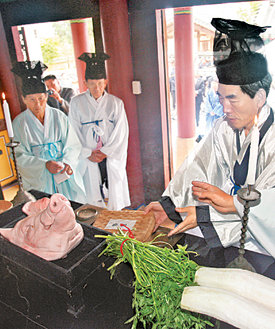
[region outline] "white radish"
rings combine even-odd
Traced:
[[[221,268],[201,267],[196,272],[195,277],[195,281],[198,285],[208,287],[219,288],[224,290],[229,291],[261,304],[275,311],[275,281],[262,275],[245,270],[237,269],[225,269]]]
[[[240,329],[268,329],[275,328],[275,312],[267,308],[260,304],[224,290],[199,286],[192,286],[184,289],[181,302],[181,308],[194,312],[204,314],[230,324]]]

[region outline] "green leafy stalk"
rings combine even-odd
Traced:
[[[135,315],[125,323],[132,323],[132,329],[136,328],[139,321],[146,328],[150,325],[152,329],[205,329],[207,325],[212,326],[214,325],[202,315],[192,313],[181,309],[180,304],[182,293],[185,287],[195,285],[194,280],[195,273],[199,266],[193,261],[188,258],[191,252],[186,250],[187,246],[178,245],[177,249],[167,248],[161,248],[157,246],[155,240],[144,243],[128,237],[128,235],[121,233],[107,236],[97,235],[96,237],[105,239],[107,246],[99,256],[103,254],[116,258],[116,262],[108,268],[112,277],[117,266],[122,262],[129,262],[135,275],[133,299],[132,306],[135,311]]]

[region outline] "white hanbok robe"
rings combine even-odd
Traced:
[[[237,245],[240,239],[241,221],[241,215],[235,214],[222,214],[210,206],[206,209],[206,205],[195,200],[192,194],[192,180],[203,181],[216,186],[230,194],[233,187],[233,173],[235,161],[241,162],[250,143],[251,139],[251,132],[245,137],[243,131],[241,134],[241,148],[239,153],[237,152],[236,137],[236,132],[229,126],[224,117],[217,120],[213,128],[207,137],[199,143],[197,148],[184,162],[178,170],[163,194],[163,197],[169,197],[175,207],[197,206],[197,217],[198,225],[206,241],[210,247],[217,247],[217,243],[221,243],[223,247],[228,247],[232,245]],[[259,148],[257,167],[255,188],[260,191],[275,187],[275,126],[274,121],[261,141]],[[245,248],[254,251],[271,255],[275,257],[274,251],[275,239],[272,247],[264,241],[269,240],[274,236],[274,220],[271,215],[272,209],[269,217],[265,216],[265,226],[270,225],[270,230],[264,229],[255,233],[255,220],[248,220],[248,229]],[[261,204],[256,208],[251,207],[249,217],[258,218],[261,211],[266,212],[266,201],[263,201],[267,194],[263,193]],[[269,116],[271,109],[267,104],[261,111],[259,116],[258,127],[260,129]],[[182,219],[186,218],[182,215]]]
[[[93,150],[97,149],[99,140],[103,143],[99,150],[108,156],[106,161],[108,181],[108,199],[107,208],[110,210],[119,210],[130,205],[130,201],[126,168],[129,128],[123,102],[118,98],[109,94],[105,91],[103,95],[98,101],[93,98],[88,89],[87,91],[74,97],[71,101],[70,106],[69,118],[82,144],[81,159],[79,166],[81,174],[83,175],[87,198],[87,203],[105,208],[105,204],[100,190],[101,182],[101,177],[98,163],[92,162],[88,159]]]
[[[85,199],[83,180],[77,169],[78,159],[81,149],[81,145],[66,115],[58,109],[52,108],[47,105],[45,111],[44,126],[28,108],[16,117],[13,122],[14,134],[14,140],[20,142],[20,145],[15,148],[16,158],[19,171],[22,177],[23,186],[25,190],[35,189],[47,193],[52,194],[58,192],[62,194],[70,200],[83,203]],[[54,175],[49,172],[46,167],[46,162],[51,160],[58,161],[69,164],[73,171],[73,175],[69,176],[67,180],[59,184],[54,181]]]

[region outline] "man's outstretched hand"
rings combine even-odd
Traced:
[[[204,182],[194,181],[193,180],[192,185],[193,185],[192,190],[194,196],[196,196],[199,201],[204,202],[212,206],[218,211],[222,213],[236,213],[236,210],[233,199],[233,196],[230,195],[226,193],[217,187],[213,185]]]
[[[155,219],[156,223],[155,224],[154,230],[155,232],[157,228],[167,220],[169,220],[170,221],[166,213],[163,208],[159,202],[152,202],[147,206],[146,206],[144,210],[145,214],[147,214],[151,211],[153,212]]]

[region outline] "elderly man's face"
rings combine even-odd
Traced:
[[[47,94],[45,93],[37,93],[35,94],[30,94],[23,97],[23,100],[27,107],[35,116],[43,115],[45,111],[47,100]]]
[[[242,92],[240,86],[234,85],[229,85],[219,84],[217,94],[218,92],[220,103],[222,104],[224,113],[226,117],[228,124],[234,129],[241,129],[250,130],[254,123],[254,119],[258,112],[264,104],[265,100],[265,96],[263,97],[258,97],[258,92],[252,100],[247,94]],[[266,94],[262,89],[260,93]],[[263,96],[263,94],[260,95]]]
[[[89,90],[92,96],[96,99],[97,99],[102,96],[102,95],[107,84],[107,80],[103,79],[87,79],[85,82],[87,87]]]

